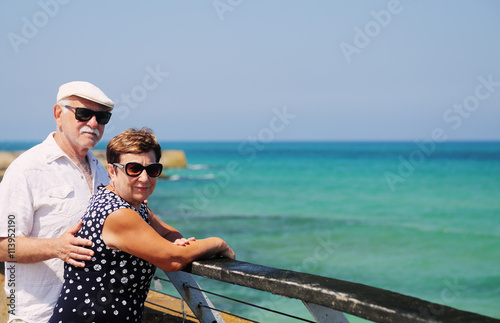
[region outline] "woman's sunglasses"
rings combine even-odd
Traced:
[[[134,162],[130,162],[126,164],[114,163],[113,164],[113,165],[120,168],[124,168],[127,175],[131,177],[136,177],[140,175],[144,169],[145,169],[149,177],[157,177],[161,174],[163,167],[164,166],[160,163],[155,163],[145,166],[141,164]]]
[[[95,114],[96,118],[96,121],[100,124],[107,124],[109,121],[111,116],[111,112],[105,111],[95,111],[90,109],[78,107],[73,107],[66,105],[63,106],[66,108],[75,110],[75,116],[76,120],[83,122],[89,121]]]

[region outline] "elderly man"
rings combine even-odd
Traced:
[[[64,84],[58,89],[57,102],[53,109],[57,130],[49,135],[43,142],[20,155],[8,168],[0,185],[0,261],[5,261],[5,289],[9,300],[8,304],[10,320],[32,322],[47,322],[59,295],[63,280],[63,261],[83,268],[85,260],[90,260],[93,252],[83,246],[89,246],[91,242],[74,236],[81,226],[80,219],[88,205],[89,199],[100,184],[108,184],[109,179],[106,171],[89,149],[94,148],[103,135],[105,124],[109,121],[114,104],[100,89],[90,83],[77,81]]]

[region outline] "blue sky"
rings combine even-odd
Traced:
[[[439,140],[500,140],[500,1],[373,1],[265,1],[233,0],[185,1],[95,1],[41,0],[37,1],[5,1],[0,12],[1,97],[0,140],[43,140],[55,127],[52,111],[59,85],[68,81],[83,80],[96,84],[117,103],[112,120],[106,129],[105,140],[130,127],[150,126],[161,140],[175,141],[194,140],[324,140]]]

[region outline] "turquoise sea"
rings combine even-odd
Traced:
[[[167,169],[170,180],[160,180],[153,196],[149,199],[151,208],[165,221],[177,228],[187,236],[203,237],[220,236],[232,246],[239,260],[274,267],[304,272],[370,285],[465,310],[500,318],[500,142],[449,142],[443,143],[399,142],[163,142],[162,149],[183,149],[190,165],[187,169]],[[245,288],[197,279],[204,288],[308,319],[313,319],[300,302]],[[236,304],[210,296],[215,306],[259,321],[270,322],[290,322],[294,320]],[[348,316],[351,322],[360,322],[364,320]],[[170,289],[163,282],[164,292]]]

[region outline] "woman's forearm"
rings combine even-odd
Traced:
[[[176,246],[170,249],[168,253],[160,259],[158,259],[158,263],[153,262],[155,265],[164,270],[171,271],[177,271],[181,270],[190,263],[195,260],[202,259],[206,259],[216,255],[220,255],[232,259],[235,257],[233,251],[224,240],[216,237],[215,237],[192,241],[189,245],[181,246]]]

